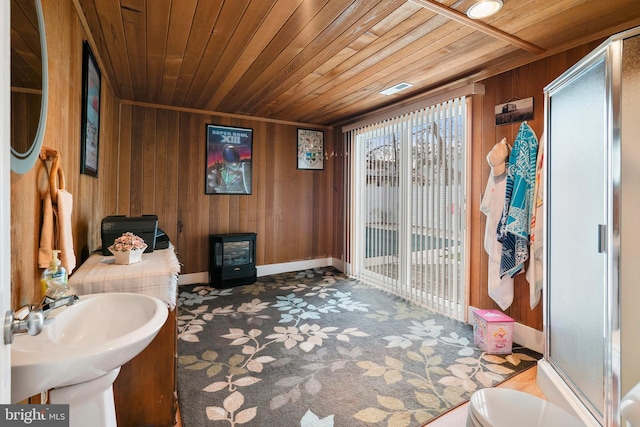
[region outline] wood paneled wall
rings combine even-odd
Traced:
[[[510,145],[514,142],[520,123],[496,126],[494,109],[496,105],[504,103],[512,99],[523,99],[534,96],[534,118],[528,121],[540,141],[544,130],[544,104],[543,91],[545,87],[599,44],[594,42],[510,71],[482,81],[485,86],[485,95],[474,97],[472,111],[472,181],[470,191],[471,236],[470,249],[471,264],[470,269],[471,288],[470,305],[485,309],[500,309],[488,295],[487,271],[488,257],[483,246],[486,218],[479,208],[490,171],[486,156],[495,143],[506,137]],[[517,276],[514,285],[514,302],[505,312],[516,321],[541,331],[543,326],[542,303],[530,310],[529,286],[522,274]]]
[[[158,213],[160,224],[175,245],[185,273],[208,271],[208,234],[241,231],[258,232],[257,263],[261,265],[335,256],[340,259],[342,242],[341,209],[342,188],[340,170],[335,168],[338,158],[326,160],[324,171],[303,171],[296,168],[296,125],[226,117],[148,107],[120,105],[103,74],[98,178],[80,174],[80,132],[82,65],[82,43],[87,37],[71,0],[43,0],[43,7],[47,34],[49,69],[49,107],[44,144],[61,152],[67,188],[74,198],[72,221],[77,264],[101,244],[100,223],[105,216],[116,214],[134,215]],[[12,227],[12,306],[16,308],[41,299],[39,280],[42,271],[37,264],[41,222],[41,193],[47,189],[46,164],[39,161],[31,171],[23,175],[11,173]],[[253,194],[249,196],[213,196],[204,194],[205,127],[209,123],[254,128],[254,147]],[[335,150],[333,132],[325,131],[326,151]],[[100,59],[100,51],[93,51]]]
[[[42,97],[41,93],[32,93],[16,91],[12,89],[11,94],[11,146],[19,152],[24,153],[28,151],[32,144],[39,124]]]
[[[80,137],[82,74],[82,42],[86,37],[72,0],[43,0],[43,10],[47,37],[48,59],[48,86],[49,90],[47,123],[44,138],[44,144],[59,151],[62,157],[61,164],[65,174],[67,191],[72,194],[74,201],[72,219],[75,252],[79,265],[84,252],[100,243],[100,221],[105,216],[116,212],[116,180],[118,103],[108,85],[103,85],[100,110],[101,114],[99,164],[99,178],[95,178],[80,174]],[[47,190],[47,175],[45,162],[37,161],[35,167],[25,175],[11,174],[11,246],[12,262],[11,279],[13,308],[36,302],[41,298],[40,277],[43,270],[38,268],[38,252],[41,222],[41,193]]]
[[[343,169],[341,156],[326,160],[324,171],[305,171],[296,169],[296,125],[121,103],[115,98],[109,85],[104,83],[102,92],[99,167],[99,178],[79,174],[82,59],[82,42],[86,37],[72,0],[43,0],[49,58],[49,108],[44,144],[60,151],[68,190],[74,197],[73,224],[75,249],[79,264],[84,256],[101,245],[100,224],[103,217],[114,214],[136,215],[158,213],[160,224],[175,245],[185,274],[208,271],[208,234],[253,231],[257,233],[257,265],[263,265],[328,257],[343,259],[343,202]],[[483,248],[485,217],[478,209],[490,170],[484,156],[504,136],[512,143],[519,125],[495,126],[494,106],[513,98],[534,97],[534,118],[528,121],[540,138],[543,130],[543,88],[597,45],[592,43],[484,80],[486,94],[473,99],[471,188],[470,193],[471,276],[470,305],[482,308],[498,308],[487,294],[487,256]],[[12,256],[12,304],[14,308],[40,299],[39,277],[42,271],[37,265],[41,217],[40,197],[46,186],[46,169],[41,161],[25,175],[11,174]],[[205,195],[205,127],[208,123],[253,128],[253,194],[245,196]],[[542,305],[530,311],[528,283],[521,276],[515,282],[515,302],[507,312],[515,321],[542,330]],[[339,129],[325,130],[326,151],[341,153],[342,137]]]
[[[218,233],[257,232],[257,265],[272,264],[336,256],[334,245],[334,219],[338,197],[335,191],[334,171],[338,157],[325,160],[323,171],[298,170],[296,160],[296,125],[164,109],[123,103],[121,109],[118,203],[118,213],[127,215],[158,214],[159,226],[167,233],[177,250],[184,274],[209,271],[209,235]],[[253,128],[252,195],[205,195],[205,132],[207,124],[213,124]],[[325,131],[325,150],[330,153],[335,149],[332,131]]]

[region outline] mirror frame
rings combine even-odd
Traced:
[[[37,131],[33,142],[30,148],[24,153],[20,153],[11,146],[11,170],[19,174],[23,174],[29,171],[34,165],[39,156],[43,141],[46,124],[48,100],[48,63],[45,28],[41,0],[33,0],[36,7],[38,23],[40,35],[42,71],[42,96],[39,121]]]

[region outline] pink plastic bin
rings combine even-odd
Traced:
[[[508,354],[512,353],[512,345],[514,320],[505,314],[497,310],[474,310],[474,341],[482,350],[489,354]]]

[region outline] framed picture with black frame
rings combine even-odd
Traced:
[[[80,173],[96,177],[98,176],[99,144],[100,111],[101,89],[101,73],[87,40],[83,44],[82,92],[81,147],[81,164]]]
[[[306,170],[324,170],[324,132],[320,130],[297,128],[297,169]]]
[[[206,128],[206,171],[205,194],[234,195],[252,195],[252,154],[253,130],[249,128],[233,127],[208,124]]]

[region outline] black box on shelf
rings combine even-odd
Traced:
[[[114,240],[126,232],[130,232],[142,238],[147,245],[145,253],[153,252],[155,247],[158,223],[158,219],[157,215],[144,215],[137,217],[129,217],[122,215],[116,215],[114,216],[108,216],[103,219],[101,225],[102,250],[102,254],[106,256],[112,255],[108,248],[113,244]]]

